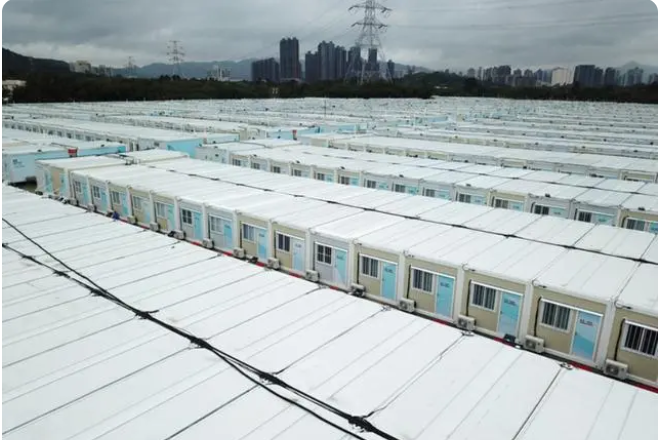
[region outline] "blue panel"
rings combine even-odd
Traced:
[[[381,295],[385,298],[391,300],[396,300],[397,274],[397,265],[392,263],[382,262],[382,270],[381,291]]]
[[[452,316],[452,312],[454,297],[454,279],[450,277],[439,275],[437,278],[437,288],[435,304],[435,312],[439,315],[450,318]]]
[[[82,181],[84,182],[81,182],[81,187],[83,198],[83,203],[85,206],[90,204],[88,186],[87,182]]]
[[[268,252],[267,246],[268,242],[267,237],[267,230],[260,228],[253,228],[255,229],[257,245],[257,257],[264,262],[267,258],[267,250]]]
[[[385,182],[377,182],[377,188],[383,190],[389,190],[389,187],[387,183]]]
[[[327,173],[326,175],[325,173],[325,181],[328,182],[333,182],[333,176],[331,174]]]
[[[593,221],[596,225],[597,224],[613,225],[613,216],[606,214],[593,214]]]
[[[347,287],[347,252],[342,249],[335,248],[335,258],[334,267],[335,277],[334,281]]]
[[[351,177],[350,180],[350,185],[353,186],[359,186],[359,180],[360,179]]]
[[[291,243],[293,259],[293,269],[299,272],[305,272],[305,254],[304,241],[299,239],[291,238]]]
[[[516,211],[523,211],[523,203],[521,202],[509,202],[509,209]]]
[[[60,174],[60,193],[59,191],[60,196],[68,197],[69,196],[69,192],[67,184],[67,180],[66,175],[64,171],[63,170]]]
[[[167,204],[167,219],[168,225],[170,230],[173,230],[176,226],[176,217],[175,212],[174,205],[170,204]]]
[[[436,198],[438,198],[446,200],[451,200],[450,193],[450,191],[446,190],[436,190]]]
[[[191,140],[185,140],[169,142],[167,145],[167,150],[174,151],[182,152],[188,154],[191,158],[195,158],[196,148],[202,144],[202,139],[193,139]]]
[[[223,233],[224,239],[224,244],[227,250],[228,249],[233,249],[233,235],[232,226],[231,222],[230,222],[226,220],[222,220]]]
[[[658,223],[656,222],[650,222],[649,227],[649,232],[656,234],[658,233]]]
[[[124,193],[120,193],[120,199],[122,207],[122,214],[125,218],[126,217],[130,215],[127,200],[127,195]]]
[[[151,221],[151,203],[149,199],[142,199],[142,206],[144,218],[144,223],[150,223]]]
[[[564,218],[567,218],[567,214],[565,209],[564,208],[556,207],[550,207],[549,210],[549,215],[552,216]]]
[[[203,238],[203,229],[202,218],[201,213],[193,211],[193,221],[194,237],[192,238],[199,239]]]
[[[499,316],[498,329],[498,333],[505,335],[512,335],[517,336],[520,309],[522,298],[522,296],[506,292],[502,292]]]
[[[472,195],[471,198],[471,204],[481,205],[485,205],[485,200],[483,196]]]
[[[52,194],[53,190],[53,187],[52,176],[50,172],[46,170],[44,170],[44,177],[45,191]]]
[[[572,344],[571,354],[591,361],[595,353],[595,349],[601,317],[597,315],[583,311],[578,311],[577,320],[575,327],[575,331]]]
[[[101,188],[100,192],[101,206],[101,210],[105,211],[109,211],[108,199],[107,192]]]
[[[416,187],[407,186],[406,188],[406,192],[409,194],[413,195],[417,195],[418,193],[418,188]]]

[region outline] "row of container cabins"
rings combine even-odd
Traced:
[[[376,212],[222,182],[217,182],[164,171],[197,161],[187,159],[151,163],[152,168],[136,165],[126,167],[114,166],[110,158],[95,158],[98,168],[76,168],[71,162],[89,161],[85,159],[44,162],[41,166],[47,174],[66,161],[74,200],[101,213],[118,212],[127,220],[230,254],[361,295],[467,329],[522,344],[528,349],[543,352],[656,388],[657,378],[657,288],[656,265],[531,241]],[[204,167],[222,168],[240,181],[238,172],[255,174],[251,171],[201,162]],[[416,196],[408,196],[407,206],[417,204]],[[656,236],[651,255],[656,253]]]
[[[357,151],[363,151],[402,156],[437,159],[441,160],[537,170],[551,171],[625,180],[657,182],[657,160],[611,156],[596,154],[560,152],[483,146],[479,145],[455,144],[423,140],[381,136],[356,136],[325,134],[300,136],[302,142],[309,145]]]
[[[277,148],[267,148],[253,144],[229,143],[198,147],[195,158],[255,169],[331,182],[476,204],[546,215],[657,233],[657,184],[641,182],[599,178],[546,171],[538,171],[435,160],[397,157],[371,153],[330,150],[318,147],[296,146]]]

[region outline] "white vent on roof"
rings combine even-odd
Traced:
[[[627,378],[628,371],[628,367],[626,364],[609,359],[607,359],[605,364],[604,373],[609,376],[614,377],[618,379],[623,380]]]

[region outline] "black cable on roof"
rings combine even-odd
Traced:
[[[354,438],[361,440],[367,439],[331,421],[291,398],[285,396],[267,386],[266,382],[281,387],[345,420],[350,424],[365,432],[369,432],[387,440],[399,440],[398,438],[378,428],[367,420],[368,415],[364,416],[359,416],[348,413],[317,398],[289,384],[274,374],[266,372],[215,347],[207,341],[180,328],[176,327],[153,316],[154,312],[141,310],[123,301],[85,275],[65,263],[3,217],[4,222],[31,243],[70,272],[85,280],[88,284],[48,265],[39,261],[34,257],[12,248],[9,244],[3,242],[2,247],[13,251],[22,257],[30,260],[43,267],[50,269],[54,274],[63,275],[85,288],[95,295],[110,301],[134,314],[186,339],[192,344],[198,347],[209,351],[221,359],[242,376],[271,394],[302,410],[323,422]],[[256,379],[246,372],[252,373],[261,380]]]

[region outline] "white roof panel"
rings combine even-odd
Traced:
[[[642,257],[643,261],[650,262],[656,264],[657,264],[658,260],[658,239],[656,236]]]
[[[365,212],[354,216],[318,226],[312,229],[312,233],[342,240],[351,240],[393,224],[404,221],[403,218],[376,212]]]
[[[484,233],[461,228],[454,228],[445,233],[432,239],[417,244],[411,247],[406,254],[413,258],[437,262],[441,264],[449,264],[455,266],[460,266],[469,262],[474,257],[504,239],[502,236]]]
[[[415,220],[406,220],[359,237],[356,242],[367,247],[401,253],[416,244],[435,237],[451,230],[451,226],[442,225]]]
[[[596,185],[595,188],[605,190],[622,192],[631,193],[638,192],[645,184],[644,182],[630,181],[626,180],[610,179],[606,179],[606,180]]]
[[[594,224],[572,220],[568,220],[551,216],[542,216],[542,218],[520,231],[516,233],[517,237],[558,245],[572,247],[586,234],[596,226]]]
[[[610,191],[595,189],[589,189],[589,190],[577,196],[575,200],[581,203],[604,206],[616,207],[622,205],[630,196],[630,194]]]
[[[425,212],[419,215],[420,219],[434,222],[460,226],[465,224],[468,222],[493,210],[494,208],[483,206],[464,203],[451,203],[441,207]]]
[[[655,234],[619,228],[606,225],[596,225],[579,240],[574,246],[579,249],[587,250],[605,254],[612,255],[634,259],[641,259],[655,238]]]
[[[379,211],[411,218],[418,218],[419,215],[423,213],[440,207],[450,203],[449,201],[427,197],[406,197],[397,201],[380,206],[375,209]]]
[[[493,209],[486,213],[471,220],[464,223],[464,226],[471,229],[480,230],[509,236],[514,235],[518,232],[531,225],[540,219],[540,216],[525,212],[502,209]]]
[[[629,307],[633,311],[652,315],[656,317],[658,314],[658,297],[656,293],[658,290],[657,266],[650,264],[641,264],[633,274],[618,297],[616,303],[618,307]]]
[[[363,210],[351,207],[332,204],[326,204],[326,205],[307,211],[300,212],[279,216],[274,219],[272,223],[304,230],[309,229],[322,224],[331,222],[359,214],[363,212]]]
[[[643,211],[656,214],[659,212],[659,200],[657,196],[638,194],[631,194],[622,204],[622,208],[632,211]]]

